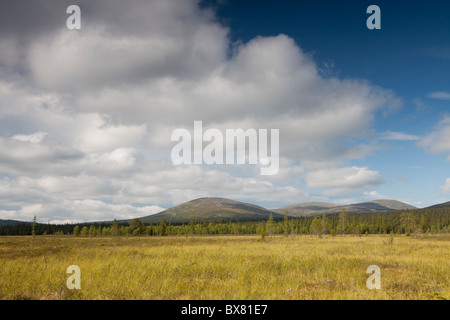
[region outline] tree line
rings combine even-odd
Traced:
[[[402,211],[396,211],[355,214],[349,214],[344,210],[339,214],[321,215],[293,218],[285,214],[284,219],[275,219],[271,216],[265,221],[224,221],[220,222],[206,221],[199,221],[193,216],[188,223],[171,223],[164,220],[158,223],[151,222],[147,224],[142,223],[139,219],[134,219],[127,223],[115,221],[111,223],[97,223],[67,224],[61,225],[34,223],[21,223],[14,225],[0,226],[0,235],[73,235],[79,237],[135,236],[199,235],[238,235],[257,234],[263,237],[273,235],[297,235],[310,234],[320,237],[324,235],[344,235],[349,234],[353,235],[372,234],[405,234],[409,236],[416,236],[423,234],[450,233],[450,208],[433,208]]]

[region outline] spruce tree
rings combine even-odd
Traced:
[[[161,223],[160,224],[160,232],[162,236],[165,236],[166,234],[166,224],[165,219],[162,219]]]
[[[36,235],[36,216],[35,214],[33,219],[32,226],[32,236],[34,240],[34,236]]]
[[[321,221],[321,234],[324,235],[328,232],[327,227],[327,221],[325,213],[323,213]]]
[[[114,236],[118,236],[119,234],[119,225],[116,219],[114,219],[111,229],[111,235]]]
[[[311,233],[315,235],[317,237],[321,228],[321,224],[320,220],[316,217],[313,218],[311,225]]]
[[[287,237],[289,234],[289,225],[288,214],[286,210],[284,217],[284,235]]]
[[[267,221],[266,226],[266,230],[268,235],[271,236],[273,233],[273,225],[274,221],[272,213],[271,213]]]
[[[89,230],[88,230],[87,226],[84,226],[81,231],[81,235],[84,237],[87,237],[88,235]]]
[[[341,228],[343,236],[345,235],[346,229],[346,221],[348,216],[346,211],[345,208],[342,208],[342,212],[339,216],[339,227]]]
[[[75,226],[73,230],[73,234],[75,237],[79,237],[80,235],[80,228],[77,224],[77,226]]]

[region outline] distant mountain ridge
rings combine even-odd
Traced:
[[[287,206],[273,210],[278,213],[287,212],[289,216],[293,216],[297,217],[302,216],[306,216],[320,214],[334,214],[341,213],[343,208],[348,214],[354,214],[398,210],[408,210],[417,209],[417,208],[408,204],[394,200],[375,200],[367,202],[347,205],[336,205],[329,203],[323,203],[309,202]]]
[[[308,202],[291,205],[276,209],[268,209],[255,205],[223,198],[206,197],[189,201],[173,207],[157,214],[137,218],[144,223],[159,223],[164,218],[166,222],[177,223],[184,223],[188,222],[193,218],[197,221],[232,221],[255,220],[267,220],[271,213],[275,220],[283,218],[286,211],[290,217],[296,217],[326,214],[340,214],[344,208],[348,214],[353,214],[401,210],[413,210],[418,208],[408,204],[394,200],[377,200],[354,204],[344,205],[340,205],[322,202]],[[4,220],[0,219],[0,226],[10,226],[23,223],[31,223],[31,222],[7,219]],[[443,208],[450,208],[450,201],[430,206],[422,209]],[[113,221],[99,221],[91,223],[110,223]],[[124,223],[129,222],[131,219],[119,221]]]
[[[19,224],[31,224],[31,222],[20,221],[18,220],[4,219],[0,219],[0,226],[13,226]]]
[[[152,222],[157,223],[163,219],[168,222],[179,223],[184,222],[188,222],[193,218],[197,221],[218,221],[266,220],[272,213],[273,219],[278,219],[283,218],[286,212],[291,217],[295,217],[326,214],[336,214],[341,213],[344,208],[348,214],[353,214],[400,210],[411,210],[417,208],[408,204],[394,200],[377,200],[361,203],[346,205],[338,205],[330,203],[318,202],[310,202],[295,204],[272,210],[267,209],[254,205],[223,198],[211,198],[205,197],[186,202],[157,214],[138,218],[144,223]]]
[[[140,221],[144,223],[155,222],[155,223],[159,222],[163,219],[166,221],[181,223],[182,222],[188,222],[192,219],[199,221],[225,221],[234,220],[238,221],[245,220],[267,220],[271,213],[275,219],[283,217],[283,215],[256,205],[246,203],[223,198],[211,197],[209,198],[201,198],[186,202],[156,214],[139,218]]]
[[[302,203],[290,205],[277,209],[272,210],[283,215],[286,211],[290,216],[305,216],[315,214],[320,211],[321,212],[335,208],[340,206],[331,203],[317,202],[306,202]]]
[[[450,201],[443,203],[430,206],[431,207],[426,207],[429,209],[439,208],[443,208],[450,207]]]

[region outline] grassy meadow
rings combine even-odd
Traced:
[[[263,241],[257,236],[197,236],[84,238],[69,236],[35,236],[0,237],[0,299],[162,299],[166,300],[241,299],[259,300],[268,299],[432,299],[450,298],[450,234],[423,236],[418,238],[402,236],[328,236],[321,238],[310,236],[269,236]],[[370,265],[378,265],[381,270],[381,290],[369,290],[365,283],[370,275],[365,272]],[[69,265],[78,265],[81,270],[81,289],[69,290],[66,285],[68,277],[66,270]]]

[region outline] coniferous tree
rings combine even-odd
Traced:
[[[323,213],[321,221],[321,234],[324,235],[328,232],[327,221],[325,213]]]
[[[73,234],[75,237],[79,237],[80,235],[80,227],[77,225],[76,225],[73,230]]]
[[[96,234],[94,225],[90,225],[89,230],[89,235],[90,237],[94,237]]]
[[[160,224],[160,234],[163,236],[167,235],[166,234],[166,224],[165,219],[162,219],[162,220]]]
[[[111,229],[111,235],[114,236],[118,236],[119,234],[119,225],[116,219],[114,219]]]
[[[86,237],[88,236],[89,231],[87,227],[88,226],[84,226],[81,231],[81,236]]]
[[[195,217],[192,216],[190,220],[189,227],[189,233],[191,236],[194,235],[195,231]]]
[[[142,223],[138,218],[134,218],[136,219],[131,220],[129,227],[130,227],[130,231],[132,235],[140,235],[142,230]]]
[[[267,221],[266,226],[267,235],[271,236],[273,233],[273,227],[274,221],[272,213],[271,213]]]
[[[343,208],[342,207],[342,212],[339,216],[339,227],[342,232],[343,237],[344,236],[346,231],[346,224],[348,215],[345,209]]]
[[[290,229],[289,231],[289,223],[288,214],[286,210],[284,217],[284,226],[283,228],[284,234],[287,238],[288,237]]]
[[[319,231],[321,228],[321,224],[320,220],[316,217],[314,217],[311,223],[311,233],[317,237],[319,235]]]
[[[32,238],[33,236],[33,239],[36,234],[36,216],[35,214],[33,219],[32,226]]]

